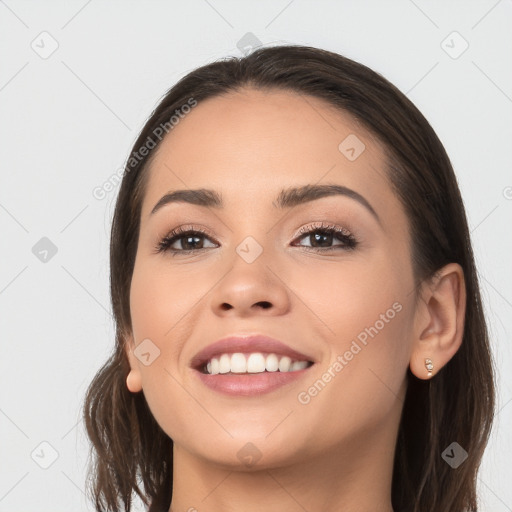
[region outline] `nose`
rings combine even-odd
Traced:
[[[282,276],[274,269],[269,267],[267,259],[261,257],[249,264],[237,255],[235,256],[232,267],[213,290],[211,297],[211,306],[215,314],[219,316],[228,316],[249,317],[255,315],[262,315],[269,316],[282,315],[288,312],[290,308],[290,292]]]

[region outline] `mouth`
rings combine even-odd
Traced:
[[[245,374],[257,374],[265,372],[273,373],[278,372],[286,373],[298,371],[308,368],[313,365],[313,362],[304,359],[294,360],[288,356],[279,356],[273,353],[263,353],[259,352],[247,353],[242,353],[238,352],[233,354],[225,353],[217,357],[213,357],[204,364],[199,369],[202,373],[211,375],[226,374],[236,375]]]
[[[276,340],[263,336],[255,335],[247,337],[232,337],[221,340],[205,348],[192,359],[191,364],[202,383],[215,391],[231,395],[241,395],[246,396],[267,393],[295,380],[306,373],[315,363],[314,359],[291,348]]]

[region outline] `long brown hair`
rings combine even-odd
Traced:
[[[131,332],[129,293],[138,241],[141,206],[146,184],[148,163],[155,148],[141,157],[140,147],[158,147],[162,125],[170,130],[172,116],[186,105],[248,87],[271,90],[286,90],[321,99],[357,120],[380,141],[385,149],[388,178],[408,216],[412,238],[413,268],[417,284],[433,276],[438,269],[451,262],[460,264],[464,272],[467,296],[463,342],[453,358],[429,381],[417,379],[408,369],[408,386],[400,424],[393,471],[392,502],[395,512],[477,512],[476,482],[478,469],[490,433],[495,405],[494,369],[464,205],[450,161],[442,144],[426,119],[405,95],[380,75],[367,67],[335,53],[310,47],[291,45],[260,48],[243,57],[229,57],[198,68],[179,80],[162,99],[145,124],[127,160],[113,218],[110,249],[111,298],[116,327],[116,342],[111,356],[95,376],[87,391],[83,412],[87,432],[92,444],[88,480],[90,492],[98,510],[129,511],[134,493],[153,511],[168,511],[172,495],[173,442],[157,424],[142,393],[133,394],[126,388],[126,378],[130,370],[124,346],[127,333]],[[469,454],[463,464],[454,470],[442,459],[442,453],[452,442],[456,442]]]

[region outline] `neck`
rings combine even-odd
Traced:
[[[222,467],[193,454],[174,444],[173,497],[169,512],[200,512],[206,509],[210,512],[226,512],[230,511],[259,512],[263,510],[267,512],[300,512],[318,510],[326,512],[393,512],[391,501],[391,482],[396,438],[392,432],[380,432],[383,437],[370,442],[371,436],[359,436],[360,442],[351,442],[323,453],[289,465],[245,469]]]

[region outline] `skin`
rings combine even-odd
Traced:
[[[149,179],[142,206],[140,235],[130,294],[132,333],[126,344],[131,370],[126,383],[131,392],[143,392],[158,423],[174,442],[174,466],[172,511],[202,510],[215,511],[391,511],[391,484],[393,460],[408,368],[420,379],[426,379],[425,357],[434,362],[433,377],[450,359],[461,345],[465,302],[464,279],[459,265],[451,264],[440,270],[436,278],[415,289],[408,219],[386,176],[383,153],[379,142],[347,115],[317,99],[286,91],[246,89],[199,103],[163,141],[151,163]],[[302,378],[271,393],[249,397],[226,397],[204,386],[189,366],[190,359],[203,348],[226,335],[264,333],[314,358],[317,363]],[[379,216],[380,222],[360,203],[346,196],[324,197],[280,212],[272,205],[282,188],[325,183],[344,185],[364,196]],[[397,302],[403,307],[335,376],[306,405],[298,401],[298,394],[309,389],[366,328],[372,326]],[[199,239],[207,248],[188,254],[155,253],[155,245],[173,228],[192,224],[206,229],[212,235]],[[297,234],[299,229],[321,221],[348,229],[360,242],[354,250],[343,249],[333,237],[334,251],[313,252],[314,237]],[[226,205],[220,210],[182,203],[168,204],[153,215],[149,212],[163,195],[175,189],[213,188],[220,193]],[[160,349],[160,355],[147,367],[133,355],[133,349],[147,337]],[[367,147],[355,161],[349,161],[337,146],[350,134],[355,134]],[[248,235],[261,245],[263,253],[249,265],[235,250]],[[250,441],[261,456],[250,468],[236,455]],[[179,240],[172,247],[183,248]]]

